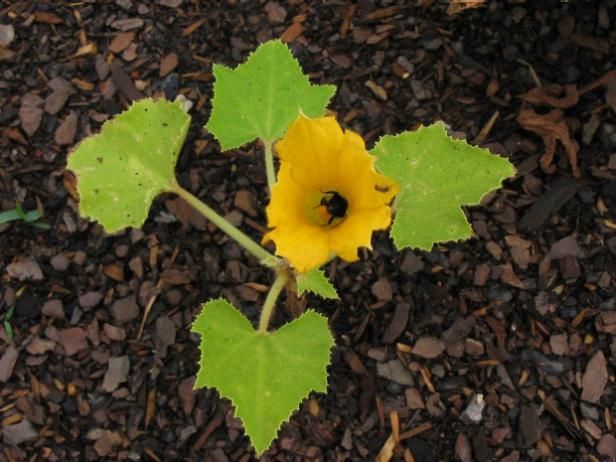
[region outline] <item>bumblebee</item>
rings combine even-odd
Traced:
[[[348,207],[348,201],[336,191],[325,191],[326,196],[321,199],[319,206],[324,206],[329,214],[330,217],[327,223],[329,225],[337,218],[341,218],[345,217]]]

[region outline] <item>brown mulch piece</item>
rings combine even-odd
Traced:
[[[549,219],[552,214],[558,213],[561,208],[570,200],[574,197],[579,187],[578,182],[572,178],[565,176],[566,177],[557,178],[548,188],[533,204],[526,212],[519,221],[518,226],[520,230],[532,231],[538,229]]]
[[[19,221],[0,226],[0,462],[34,460],[167,460],[256,461],[231,404],[210,388],[193,391],[200,348],[189,327],[202,302],[213,297],[226,296],[254,322],[272,277],[222,233],[175,197],[158,198],[144,227],[109,235],[79,216],[74,177],[63,172],[69,150],[111,117],[142,96],[187,97],[193,104],[193,122],[176,170],[179,182],[259,241],[265,228],[266,183],[259,145],[220,154],[216,141],[201,129],[211,110],[213,62],[236,67],[261,42],[276,37],[288,43],[313,82],[339,86],[330,108],[345,126],[364,135],[369,147],[381,136],[443,119],[458,134],[514,161],[519,175],[466,212],[477,238],[438,245],[428,252],[395,250],[386,233],[379,233],[359,263],[331,262],[326,269],[343,300],[293,299],[277,310],[275,324],[281,326],[307,305],[328,316],[337,342],[329,369],[328,394],[311,394],[282,430],[262,461],[433,461],[595,461],[616,459],[616,396],[613,385],[616,366],[616,77],[614,0],[564,2],[470,1],[311,2],[301,1],[212,2],[115,0],[108,2],[4,2],[0,8],[0,210],[39,209],[51,230],[39,230]],[[448,17],[448,6],[464,10]],[[3,318],[13,312],[8,330]]]
[[[581,174],[578,164],[578,145],[572,140],[567,126],[564,120],[564,112],[557,109],[553,110],[546,114],[540,114],[531,109],[522,109],[516,119],[521,127],[539,135],[542,139],[545,145],[546,150],[540,158],[540,164],[543,171],[547,173],[554,173],[557,169],[554,163],[554,158],[556,154],[557,142],[561,143],[565,150],[574,176],[578,178]]]

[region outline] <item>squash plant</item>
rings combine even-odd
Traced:
[[[191,120],[182,103],[151,99],[136,101],[127,110],[104,124],[100,132],[83,140],[69,157],[67,167],[76,175],[82,215],[100,223],[108,233],[143,225],[153,201],[160,193],[172,193],[181,197],[275,273],[274,281],[264,301],[258,326],[253,326],[240,310],[222,297],[204,302],[191,328],[201,336],[201,362],[194,387],[213,387],[232,403],[257,454],[262,454],[271,445],[280,427],[311,391],[327,392],[327,369],[334,340],[324,316],[310,309],[291,322],[272,332],[268,326],[280,292],[290,284],[301,297],[307,291],[327,299],[338,299],[337,292],[320,268],[335,256],[348,261],[358,260],[358,248],[369,248],[373,231],[389,228],[395,247],[430,250],[435,243],[469,238],[473,233],[460,206],[478,204],[483,196],[515,173],[512,163],[485,150],[449,137],[442,123],[421,127],[415,131],[383,136],[369,152],[359,134],[342,129],[334,117],[323,116],[335,89],[333,85],[312,85],[287,46],[276,40],[261,44],[244,63],[234,69],[214,64],[215,81],[211,115],[205,127],[219,142],[221,150],[237,149],[258,139],[263,147],[264,163],[271,197],[266,210],[268,231],[261,242],[273,241],[277,249],[274,255],[177,183],[174,171]]]

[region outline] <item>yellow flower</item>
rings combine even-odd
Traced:
[[[373,231],[387,228],[391,222],[391,211],[389,204],[399,189],[395,181],[376,172],[374,167],[375,159],[367,153],[363,139],[351,130],[343,131],[333,116],[313,119],[300,115],[276,146],[280,162],[277,182],[272,189],[271,201],[267,208],[268,225],[271,229],[263,238],[264,242],[275,241],[277,255],[286,258],[298,272],[306,272],[323,264],[336,255],[347,261],[357,261],[359,247],[371,248],[371,236]]]

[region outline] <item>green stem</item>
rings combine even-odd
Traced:
[[[280,259],[271,254],[248,236],[203,202],[186,190],[177,184],[174,184],[169,190],[182,198],[186,201],[199,212],[253,255],[265,266],[272,267],[278,266]]]
[[[280,293],[287,283],[289,279],[289,277],[286,271],[279,271],[274,282],[269,291],[264,302],[259,323],[258,332],[263,333],[267,333],[269,322],[274,310],[277,299]]]
[[[274,165],[272,145],[272,142],[270,142],[263,140],[265,151],[265,164],[267,180],[270,191],[270,193],[273,186],[276,182],[276,175]]]

